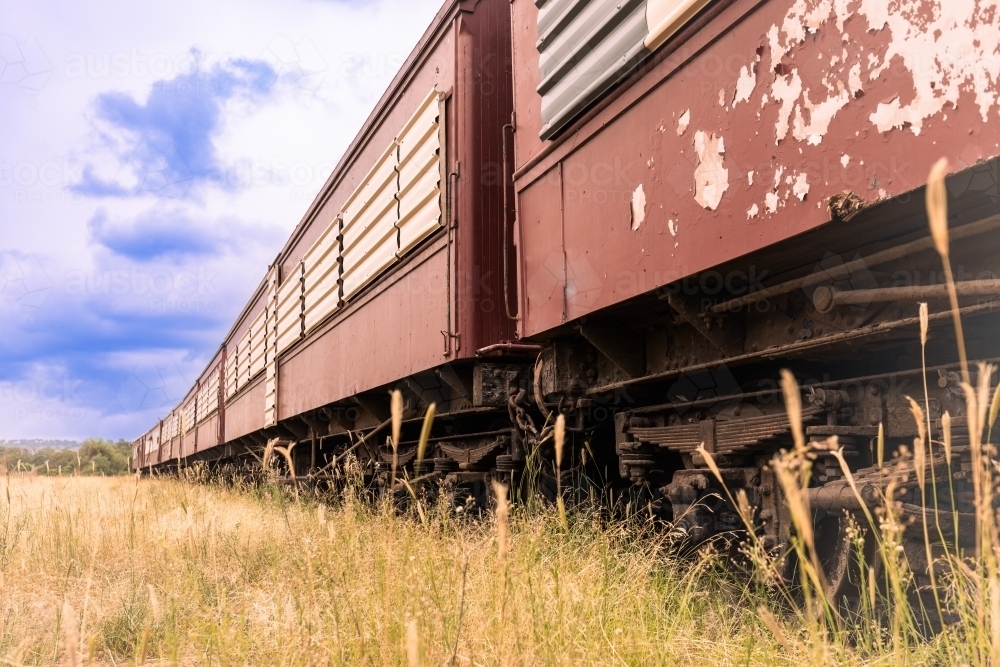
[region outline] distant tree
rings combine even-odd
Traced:
[[[98,438],[92,438],[84,441],[79,450],[81,469],[81,474],[94,474],[110,476],[128,473],[128,456],[131,448],[126,441],[121,440],[114,442]],[[126,447],[121,447],[124,442]]]
[[[34,470],[36,474],[53,476],[60,475],[100,475],[109,476],[127,474],[129,458],[131,454],[131,443],[126,440],[111,441],[100,438],[88,438],[76,449],[69,449],[46,446],[34,450],[21,447],[0,446],[0,471]]]

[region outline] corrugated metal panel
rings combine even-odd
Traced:
[[[163,420],[162,431],[162,438],[164,442],[168,441],[174,436],[172,431],[173,427],[174,412],[170,412]]]
[[[276,374],[276,367],[278,352],[278,326],[279,314],[278,269],[277,266],[271,268],[267,278],[267,283],[265,307],[266,317],[265,337],[266,341],[264,393],[264,426],[270,426],[276,423],[277,379]]]
[[[196,397],[188,401],[181,409],[181,418],[183,434],[186,434],[192,430],[196,424]]]
[[[277,347],[277,354],[280,354],[302,336],[302,316],[303,304],[302,300],[303,284],[303,267],[301,262],[294,268],[277,289],[277,319],[276,323]]]
[[[266,310],[260,313],[254,320],[251,325],[249,330],[250,334],[250,347],[248,377],[252,378],[263,371],[265,362],[265,347],[266,339],[265,335],[266,315]]]
[[[327,228],[307,252],[304,258],[304,325],[307,333],[313,329],[339,308],[341,301],[340,279],[341,263],[341,220],[338,216]]]
[[[198,393],[198,422],[201,422],[215,412],[218,408],[219,403],[218,399],[219,379],[219,375],[217,369],[208,375],[208,377]]]
[[[249,327],[237,343],[238,360],[237,373],[238,371],[237,389],[241,388],[249,382],[250,378],[250,361],[251,331]]]
[[[396,255],[401,256],[443,225],[441,188],[442,180],[440,154],[443,128],[441,106],[438,91],[432,90],[398,135],[397,141],[399,148],[398,183],[399,219],[396,225],[399,230],[399,248]]]
[[[540,135],[544,140],[551,137],[650,53],[643,44],[648,32],[646,18],[646,0],[535,0],[538,7],[539,61],[541,80],[537,90],[542,97],[542,127]]]
[[[226,364],[226,400],[232,397],[238,391],[238,372],[239,362],[238,343],[233,343],[227,351]]]
[[[398,147],[394,142],[384,153],[362,181],[363,185],[354,192],[344,206],[343,217],[343,299],[349,299],[383,271],[396,261],[398,206],[396,195],[398,191],[398,181],[396,168],[398,164]]]

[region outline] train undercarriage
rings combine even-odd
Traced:
[[[909,398],[917,402],[931,427],[931,439],[941,441],[944,415],[950,416],[952,461],[934,447],[925,468],[938,481],[934,520],[941,534],[970,545],[974,511],[967,406],[942,264],[926,227],[923,201],[888,201],[747,258],[674,283],[595,316],[568,323],[543,340],[504,343],[480,350],[476,360],[455,362],[299,416],[205,453],[211,467],[256,458],[271,442],[289,448],[285,479],[329,481],[348,457],[357,463],[369,488],[405,496],[404,489],[436,494],[449,489],[457,508],[487,503],[493,479],[507,483],[515,494],[536,494],[553,501],[556,493],[553,426],[557,414],[565,416],[569,450],[559,485],[568,498],[594,493],[634,501],[695,543],[746,530],[746,521],[733,501],[741,491],[748,498],[755,533],[767,550],[785,550],[793,526],[771,461],[794,446],[794,432],[780,382],[781,369],[791,370],[800,385],[802,429],[812,451],[808,494],[830,588],[840,596],[850,587],[849,519],[880,503],[889,487],[904,519],[917,518],[921,500],[912,464],[914,438],[921,434]],[[973,381],[1000,361],[1000,256],[993,242],[1000,230],[995,187],[952,207],[951,257]],[[388,443],[392,389],[404,396],[403,433],[395,452]],[[425,459],[417,461],[417,442],[425,412],[432,403],[437,409]],[[921,346],[920,302],[928,303],[927,346]],[[912,561],[926,563],[922,546],[907,545]],[[847,484],[845,464],[865,502]],[[992,175],[997,165],[981,166]]]

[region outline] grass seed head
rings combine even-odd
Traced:
[[[781,383],[785,400],[786,409],[797,450],[805,450],[805,439],[802,424],[801,392],[792,372],[786,369],[781,370]]]
[[[999,383],[993,395],[989,412],[989,418],[988,425],[991,431],[992,430],[1000,413],[1000,385]]]
[[[935,163],[930,172],[926,189],[926,205],[931,233],[937,252],[943,257],[947,257],[949,253],[949,240],[947,216],[947,196],[945,186],[945,179],[948,169],[948,159],[943,157]]]
[[[495,480],[493,480],[492,485],[497,504],[496,508],[498,555],[498,559],[501,565],[505,564],[508,548],[509,513],[508,492],[508,486]]]
[[[914,467],[919,488],[923,491],[925,484],[925,477],[926,473],[925,464],[925,444],[927,436],[923,410],[917,402],[910,397],[906,397],[910,405],[911,412],[916,422],[918,429],[918,435],[914,440]]]
[[[158,597],[152,584],[150,582],[147,586],[153,620],[155,623],[160,624],[163,619],[163,614],[161,605]]]
[[[391,393],[391,411],[392,445],[395,450],[398,446],[401,435],[401,427],[403,415],[403,399],[400,390],[393,390]]]
[[[565,417],[561,413],[557,418],[555,425],[554,438],[555,436],[555,448],[556,464],[557,468],[561,468],[563,455],[563,450],[565,442]]]
[[[944,450],[946,461],[950,466],[952,456],[952,443],[951,420],[950,413],[946,411],[942,416],[942,426],[944,445]]]
[[[436,403],[431,403],[426,412],[418,444],[417,455],[417,461],[423,461],[425,454],[428,440],[431,434],[431,431],[436,412]]]
[[[926,347],[929,325],[929,319],[928,304],[922,301],[919,305],[919,311],[920,329],[921,345]]]
[[[879,425],[877,439],[877,465],[879,469],[883,468],[885,448],[885,437],[884,424],[880,422]]]

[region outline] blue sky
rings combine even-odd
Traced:
[[[283,3],[224,0],[148,4],[113,0],[99,5],[41,0],[30,3],[0,1],[0,439],[135,437],[176,403],[208,361],[264,272],[439,6],[441,0],[294,0]]]

